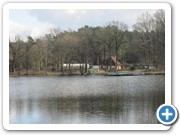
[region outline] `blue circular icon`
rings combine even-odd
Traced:
[[[158,109],[156,114],[159,121],[163,124],[168,125],[172,124],[176,120],[178,115],[177,110],[173,105],[168,105],[162,104],[164,105],[161,105]]]

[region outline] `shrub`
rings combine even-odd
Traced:
[[[134,66],[131,66],[130,69],[132,71],[136,69]]]

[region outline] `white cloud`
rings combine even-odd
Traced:
[[[10,29],[10,38],[12,39],[17,35],[18,35],[23,38],[23,40],[27,39],[27,36],[31,36],[34,38],[41,36],[50,32],[50,29],[57,28],[57,27],[61,29],[62,30],[67,30],[69,29],[76,30],[81,27],[85,25],[94,26],[103,26],[108,23],[112,21],[117,21],[122,22],[128,25],[129,26],[129,30],[132,30],[131,26],[136,23],[137,17],[143,13],[148,12],[152,14],[157,10],[129,10],[131,9],[125,10],[115,10],[117,9],[109,10],[98,10],[92,9],[94,10],[88,9],[87,10],[81,9],[73,9],[45,10],[38,9],[34,10],[30,10],[26,9],[28,10],[12,10],[10,13],[9,27]]]
[[[31,29],[26,26],[22,24],[20,24],[16,22],[9,20],[9,32],[10,40],[14,40],[16,36],[20,36],[20,37],[24,38],[25,35],[30,35],[30,33]]]
[[[70,15],[84,15],[86,12],[86,10],[82,10],[78,9],[80,10],[74,9],[69,9],[65,10],[65,14],[66,13]]]
[[[33,27],[31,32],[31,36],[35,38],[46,34],[49,33],[50,33],[50,32],[54,27],[55,29],[55,26],[49,23],[46,23],[42,24],[43,25],[39,28],[37,27]]]
[[[65,12],[70,15],[72,15],[76,13],[76,10],[70,9],[68,10],[65,11]]]
[[[140,15],[146,12],[148,12],[151,14],[155,12],[157,10],[135,9],[111,9],[106,10],[100,9],[92,9],[94,10],[89,9],[85,10],[79,9],[68,9],[62,10],[54,10],[39,12],[38,11],[34,12],[32,10],[34,16],[36,16],[39,20],[44,21],[44,20],[49,21],[52,23],[54,23],[62,29],[66,29],[70,28],[74,30],[76,30],[80,27],[85,26],[83,25],[98,26],[103,26],[108,23],[112,21],[119,21],[124,23],[128,25],[130,29],[133,24],[135,24],[138,17]],[[49,16],[44,17],[44,14],[48,14]]]
[[[34,26],[24,25],[26,24],[21,24],[17,22],[10,20],[9,21],[9,30],[10,40],[14,40],[16,36],[22,37],[21,38],[22,40],[26,40],[29,35],[33,37],[33,38],[37,38],[44,35],[51,32],[49,31],[54,28],[55,28],[55,26],[49,23],[43,23],[42,22],[41,27]]]

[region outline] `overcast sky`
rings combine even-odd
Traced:
[[[132,30],[132,25],[136,23],[137,18],[142,14],[148,12],[152,14],[156,12],[156,10],[134,9],[130,9],[126,10],[122,9],[115,9],[105,10],[101,9],[99,10],[89,9],[85,10],[75,9],[77,10],[71,9],[66,9],[68,10],[61,9],[57,10],[53,9],[52,10],[40,9],[31,9],[33,10],[27,9],[11,9],[9,13],[9,21],[10,39],[12,40],[18,35],[24,39],[29,35],[35,38],[42,36],[47,33],[49,33],[51,29],[56,28],[60,28],[61,31],[70,29],[75,30],[85,25],[94,26],[103,26],[107,24],[108,22],[113,21],[117,21],[122,22],[128,25],[129,26],[129,30]]]

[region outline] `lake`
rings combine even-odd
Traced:
[[[92,75],[90,76],[55,76],[33,77],[9,77],[10,88],[9,90],[10,94],[9,111],[9,119],[10,124],[157,124],[156,111],[159,106],[165,102],[165,75],[130,76],[110,76]]]

